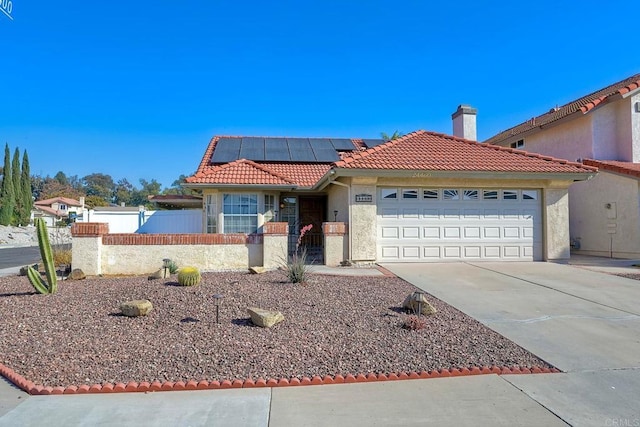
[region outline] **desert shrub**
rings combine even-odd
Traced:
[[[300,234],[297,242],[294,254],[289,258],[287,263],[285,266],[287,277],[291,283],[304,283],[308,274],[307,255],[306,248],[301,247],[303,238],[306,233],[312,229],[313,225],[311,224],[305,226],[300,230]]]
[[[426,328],[426,320],[424,317],[416,315],[409,315],[403,320],[402,327],[409,330],[420,330]]]
[[[178,272],[178,283],[182,286],[194,286],[199,284],[201,280],[201,275],[199,270],[195,267],[188,266],[181,268]]]
[[[55,266],[67,265],[71,265],[72,261],[72,250],[68,249],[53,249],[53,260]]]

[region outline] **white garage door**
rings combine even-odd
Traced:
[[[395,188],[379,187],[378,192],[377,241],[377,255],[379,261],[396,262],[414,262],[460,260],[498,260],[529,261],[542,259],[541,191],[533,189],[426,188]]]

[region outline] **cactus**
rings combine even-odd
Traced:
[[[184,267],[179,270],[178,275],[178,283],[182,286],[194,286],[199,284],[201,280],[201,275],[199,271],[196,267]]]
[[[27,273],[28,279],[37,292],[41,294],[51,294],[57,292],[57,279],[54,262],[53,261],[52,249],[49,240],[47,227],[45,221],[38,217],[35,221],[39,246],[42,260],[44,265],[47,281],[45,282],[38,271],[36,271],[33,267],[29,266]]]

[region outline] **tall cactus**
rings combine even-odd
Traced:
[[[38,272],[30,266],[28,268],[27,275],[30,282],[37,292],[41,294],[51,294],[57,292],[57,277],[55,267],[53,260],[52,249],[49,240],[47,227],[45,221],[38,217],[35,222],[40,251],[45,270],[47,281],[44,282],[39,272]]]

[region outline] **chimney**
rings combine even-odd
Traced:
[[[456,112],[452,114],[453,126],[453,136],[475,141],[477,140],[476,125],[476,121],[477,109],[465,104],[458,105],[458,107]]]
[[[84,210],[85,206],[85,197],[83,196],[82,195],[79,199],[79,201],[81,206],[81,210]]]

